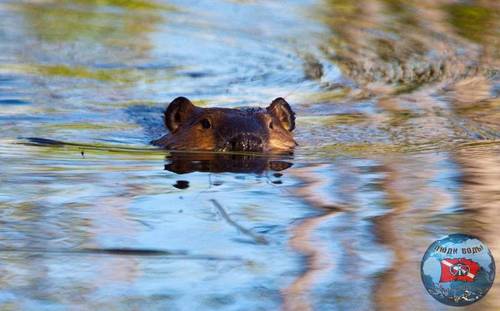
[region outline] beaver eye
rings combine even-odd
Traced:
[[[212,127],[210,121],[207,119],[202,119],[200,122],[203,128],[206,129],[210,129]]]
[[[274,122],[270,121],[268,126],[269,126],[270,129],[273,129],[273,123]]]

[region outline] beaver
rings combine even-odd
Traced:
[[[293,153],[294,148],[297,144],[294,139],[292,132],[295,127],[295,114],[288,103],[282,98],[277,98],[266,108],[245,107],[241,108],[204,108],[195,106],[190,100],[184,97],[178,97],[170,103],[164,113],[164,122],[170,133],[150,143],[170,150],[191,151],[227,151],[273,153]]]

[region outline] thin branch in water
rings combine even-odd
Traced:
[[[214,199],[209,200],[212,202],[226,222],[237,229],[242,233],[252,238],[256,243],[261,244],[269,244],[269,243],[265,237],[256,234],[240,225],[230,218],[226,211],[218,201]]]

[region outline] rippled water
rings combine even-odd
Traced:
[[[282,1],[93,1],[37,0],[0,2],[0,310],[78,309],[286,310],[428,310],[447,309],[428,296],[419,279],[420,259],[432,240],[456,231],[480,236],[488,245],[496,258],[500,259],[500,144],[499,7],[495,1]],[[237,159],[208,155],[201,159],[155,149],[148,142],[164,133],[160,112],[171,99],[181,95],[193,99],[197,105],[224,107],[266,105],[275,97],[284,96],[297,113],[296,138],[300,145],[293,157]],[[499,280],[485,299],[467,309],[500,310]]]

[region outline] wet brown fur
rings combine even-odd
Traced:
[[[170,133],[151,143],[155,145],[171,150],[214,151],[245,151],[269,153],[291,153],[296,145],[292,132],[295,127],[295,115],[286,101],[282,98],[277,98],[266,108],[204,108],[195,106],[186,97],[179,97],[170,103],[164,114],[165,124]]]

